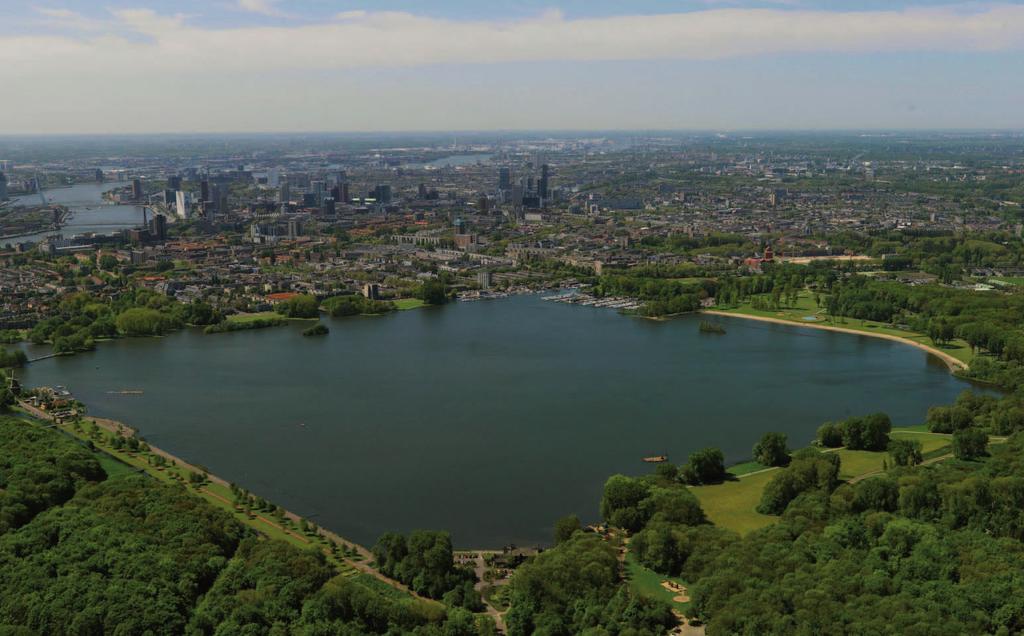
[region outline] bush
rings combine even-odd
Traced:
[[[922,454],[922,446],[919,440],[897,439],[890,440],[888,451],[897,466],[913,466],[921,463],[923,459]]]
[[[302,333],[303,336],[314,336],[325,335],[329,333],[328,327],[321,323],[304,330]]]

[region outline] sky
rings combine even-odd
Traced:
[[[972,2],[934,0],[513,0],[497,3],[478,0],[130,0],[3,0],[0,39],[0,134],[585,129],[605,130],[1024,129],[1024,1]]]

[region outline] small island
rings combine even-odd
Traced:
[[[317,323],[317,324],[304,330],[301,335],[308,337],[313,336],[318,336],[327,335],[329,331],[328,327],[322,323]]]
[[[727,332],[722,325],[705,320],[700,322],[699,327],[699,331],[703,333],[723,335]]]

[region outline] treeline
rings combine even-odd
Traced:
[[[218,323],[223,317],[208,304],[200,302],[185,305],[149,289],[124,289],[116,298],[101,298],[82,292],[69,295],[60,302],[54,315],[37,323],[27,334],[28,339],[35,344],[51,343],[55,353],[71,353],[93,349],[98,339],[126,336],[142,336],[161,335],[187,324],[208,325]]]
[[[348,295],[346,296],[336,296],[326,299],[323,303],[323,308],[331,317],[340,317],[358,315],[372,315],[388,313],[397,310],[393,302],[369,299],[359,295]]]
[[[242,320],[225,320],[218,323],[205,327],[204,332],[206,334],[226,333],[230,332],[273,327],[288,324],[288,319],[282,316],[268,316]]]
[[[375,561],[381,572],[407,585],[417,593],[435,599],[443,599],[447,605],[463,607],[475,611],[480,611],[484,608],[480,597],[474,588],[476,577],[472,570],[459,568],[454,565],[453,550],[449,533],[418,530],[411,533],[408,537],[395,533],[389,533],[382,535],[372,549]]]

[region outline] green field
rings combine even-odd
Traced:
[[[875,333],[898,337],[940,350],[961,361],[969,364],[974,355],[969,345],[961,340],[954,340],[950,345],[936,346],[928,336],[914,332],[894,328],[884,323],[843,317],[829,317],[815,304],[812,294],[803,291],[798,297],[796,304],[790,307],[783,307],[776,311],[755,310],[748,301],[735,307],[721,307],[716,310],[732,314],[745,315],[778,319],[804,325],[812,325],[816,324],[836,327],[869,333]]]
[[[708,518],[716,525],[744,534],[774,523],[775,517],[757,513],[755,509],[759,503],[763,489],[775,474],[774,469],[732,481],[728,481],[721,484],[702,486],[695,486],[690,489],[697,497]]]
[[[426,303],[419,299],[412,298],[410,299],[401,299],[392,301],[398,310],[409,310],[423,307]]]
[[[1019,286],[1024,286],[1024,277],[998,277],[989,279],[989,282],[998,282],[1003,283],[1008,285]]]
[[[284,317],[276,312],[272,311],[265,311],[267,312],[247,313],[243,313],[233,314],[227,317],[226,321],[230,322],[243,324],[260,320],[265,320],[284,319]]]
[[[680,579],[659,574],[640,564],[631,552],[627,552],[625,560],[625,567],[626,577],[633,591],[642,596],[667,602],[676,610],[683,611],[689,606],[689,602],[677,602],[673,600],[677,594],[667,589],[661,585],[662,581],[670,581],[682,586],[686,587],[685,583]]]
[[[709,519],[717,525],[744,534],[773,523],[776,518],[755,512],[764,488],[775,474],[777,469],[768,469],[752,460],[731,467],[727,470],[739,479],[714,485],[692,487],[691,491],[696,495]],[[830,452],[837,452],[841,458],[840,479],[847,480],[882,471],[884,465],[891,465],[892,460],[887,452],[858,451],[838,449]],[[925,458],[942,456],[948,453],[951,436],[929,433],[921,426],[893,429],[891,438],[913,439],[921,442]]]

